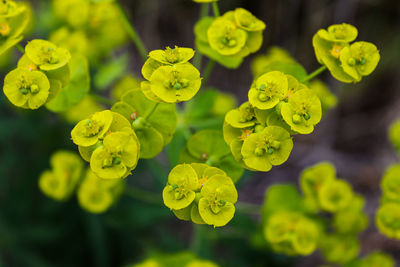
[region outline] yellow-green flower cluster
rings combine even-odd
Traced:
[[[194,30],[196,37],[196,46],[200,53],[204,54],[227,68],[237,68],[246,56],[259,50],[262,44],[263,38],[263,32],[266,26],[265,23],[258,19],[248,11],[242,8],[238,8],[233,11],[229,11],[218,17],[204,17],[196,24]]]
[[[179,163],[204,163],[210,166],[216,167],[226,172],[228,176],[232,178],[234,182],[238,181],[243,174],[244,170],[235,160],[229,148],[224,141],[223,136],[221,131],[208,129],[199,131],[192,135],[188,140],[179,157]]]
[[[5,0],[0,2],[0,55],[4,54],[7,50],[15,45],[22,40],[23,36],[22,35],[27,28],[29,23],[31,23],[31,16],[29,8],[27,4],[10,0]]]
[[[107,180],[100,178],[93,172],[89,169],[87,169],[86,175],[79,187],[77,193],[78,202],[82,208],[92,213],[102,213],[106,211],[114,204],[115,204],[123,192],[125,187],[124,181],[119,179]]]
[[[186,221],[190,220],[197,224],[207,224],[216,227],[220,227],[225,225],[233,218],[235,211],[235,206],[238,196],[235,186],[231,178],[226,175],[224,171],[215,167],[211,167],[205,164],[196,163],[190,164],[181,164],[174,167],[169,174],[167,184],[163,191],[163,199],[166,206],[171,209],[178,218]]]
[[[18,67],[7,74],[4,81],[3,89],[4,93],[12,104],[18,107],[29,109],[37,109],[57,96],[61,89],[69,83],[70,76],[70,72],[68,64],[71,57],[69,51],[63,48],[58,47],[52,43],[44,40],[35,39],[29,42],[25,48],[25,53],[18,62]]]
[[[380,232],[390,238],[396,239],[400,240],[400,164],[392,164],[386,171],[382,179],[381,186],[383,193],[381,200],[381,205],[378,210],[376,216],[376,224]]]
[[[64,201],[70,198],[77,186],[81,179],[83,171],[83,163],[79,156],[72,152],[61,150],[53,154],[50,160],[51,168],[50,170],[46,170],[40,175],[39,182],[39,186],[42,192],[47,196],[58,201]]]
[[[298,134],[309,134],[314,130],[314,126],[320,121],[322,114],[321,102],[316,94],[305,85],[299,82],[295,77],[279,71],[271,71],[260,76],[254,81],[248,93],[249,101],[242,104],[239,108],[230,111],[225,115],[224,132],[224,138],[226,142],[230,147],[235,159],[244,167],[250,170],[261,171],[269,171],[273,166],[283,164],[288,158],[293,147],[291,135]]]
[[[300,195],[296,187],[292,185],[275,185],[270,187],[267,192],[262,210],[262,217],[264,236],[274,251],[286,254],[291,256],[312,254],[318,247],[322,252],[329,263],[347,264],[357,257],[360,247],[356,236],[368,226],[368,218],[363,211],[365,202],[362,196],[353,193],[351,186],[342,180],[336,178],[336,171],[333,165],[327,162],[321,162],[304,170],[301,174],[300,181],[303,196]],[[332,220],[328,221],[323,218],[327,217],[323,213],[331,213]]]
[[[358,34],[358,29],[351,25],[343,23],[329,26],[327,30],[321,29],[313,36],[313,44],[317,60],[328,68],[333,76],[340,81],[348,83],[361,81],[362,77],[371,74],[376,67],[380,59],[379,51],[374,44],[368,42],[362,41],[350,43],[355,40]]]
[[[165,50],[154,50],[149,53],[149,57],[144,64],[142,68],[142,75],[147,81],[141,82],[141,87],[142,91],[146,97],[155,102],[168,103],[176,103],[189,100],[195,96],[201,86],[200,72],[188,61],[194,56],[194,50],[190,48],[176,47],[174,48],[167,47]]]
[[[50,35],[50,40],[59,45],[67,48],[73,53],[79,53],[84,55],[89,58],[91,62],[96,61],[101,57],[107,54],[114,48],[123,44],[127,41],[127,34],[123,26],[120,11],[117,5],[111,1],[72,0],[65,1],[53,0],[53,9],[56,16],[64,25]]]
[[[355,267],[395,267],[395,262],[393,258],[389,255],[379,251],[375,251],[366,256],[359,260],[353,263]]]
[[[397,152],[400,153],[400,120],[397,120],[390,125],[389,132],[389,139],[391,143],[394,147]]]
[[[317,246],[320,233],[320,231],[317,224],[301,214],[294,212],[283,211],[276,213],[270,217],[264,229],[264,234],[266,239],[273,247],[274,251],[290,255],[308,255],[314,252]]]
[[[177,121],[176,104],[160,103],[155,103],[146,98],[139,88],[135,88],[122,95],[121,100],[112,106],[111,110],[120,114],[126,118],[131,124],[140,142],[140,158],[152,158],[158,155],[162,151],[163,147],[171,141],[176,129]]]
[[[188,267],[218,267],[218,265],[211,261],[200,259],[197,256],[190,252],[183,251],[183,252],[174,253],[174,254],[157,253],[152,253],[151,257],[139,263],[127,266],[134,267],[171,267],[175,266]]]
[[[88,118],[78,122],[71,132],[72,139],[75,144],[79,146],[79,151],[83,159],[90,163],[91,170],[99,177],[105,179],[118,179],[127,177],[136,166],[140,155],[140,144],[138,139],[128,120],[118,113],[107,110],[99,112],[93,114]]]

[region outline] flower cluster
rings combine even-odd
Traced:
[[[64,23],[64,26],[53,32],[50,37],[51,41],[59,45],[68,48],[73,53],[78,53],[86,56],[93,62],[98,61],[102,56],[107,54],[114,48],[127,42],[127,34],[122,24],[120,11],[117,5],[111,1],[70,0],[66,1],[53,0],[53,9],[57,19]]]
[[[400,153],[400,120],[396,120],[398,121],[393,122],[390,127],[389,130],[389,139],[391,143],[397,152],[398,153]]]
[[[152,158],[158,155],[162,151],[163,147],[171,141],[176,129],[177,120],[176,105],[165,103],[155,103],[147,99],[138,87],[129,91],[122,95],[121,100],[112,106],[111,110],[120,114],[126,118],[131,124],[140,142],[140,158]]]
[[[229,111],[226,115],[223,129],[225,141],[229,145],[236,160],[244,167],[250,170],[259,171],[269,171],[273,166],[282,164],[287,160],[293,147],[291,135],[298,134],[309,134],[314,130],[314,126],[320,121],[322,114],[321,102],[316,94],[305,85],[299,82],[294,76],[278,71],[270,71],[258,77],[253,83],[248,93],[249,101],[242,104],[239,108]]]
[[[357,235],[367,227],[369,221],[363,210],[365,200],[359,195],[354,193],[350,185],[343,180],[336,178],[336,171],[333,165],[327,162],[321,162],[304,170],[301,174],[300,181],[303,197],[298,193],[297,188],[291,185],[276,185],[269,188],[266,195],[262,212],[264,236],[271,245],[274,251],[280,252],[291,256],[298,255],[309,255],[319,248],[328,262],[342,264],[348,263],[357,257],[359,250]],[[333,222],[324,221],[322,212],[331,214]]]
[[[199,131],[192,135],[187,141],[186,146],[182,150],[180,154],[179,161],[181,163],[204,163],[210,166],[216,167],[226,172],[229,177],[231,177],[234,182],[238,181],[243,174],[244,170],[235,160],[229,148],[224,141],[223,136],[220,130],[210,130],[208,129]]]
[[[70,72],[68,64],[71,57],[69,51],[63,48],[58,47],[52,43],[44,40],[35,39],[29,42],[25,48],[25,53],[18,62],[18,67],[7,74],[4,81],[3,91],[11,103],[18,107],[29,109],[36,109],[55,98],[59,93],[61,89],[69,83],[70,76]]]
[[[380,232],[390,238],[396,239],[400,240],[400,164],[392,164],[386,171],[382,179],[381,185],[383,193],[381,200],[381,205],[378,210],[376,214],[376,224]]]
[[[166,50],[154,50],[149,53],[149,57],[144,64],[142,68],[142,75],[147,81],[141,82],[141,87],[142,91],[146,97],[155,102],[172,103],[176,103],[189,100],[195,96],[201,86],[200,72],[188,61],[194,56],[194,50],[190,48],[184,48],[175,46],[175,48],[166,47]]]
[[[129,121],[124,117],[118,113],[107,110],[95,113],[88,118],[77,123],[71,132],[72,139],[75,144],[79,146],[79,151],[83,159],[90,163],[91,170],[99,177],[105,179],[117,179],[127,177],[136,166],[140,155],[140,143]]]
[[[197,224],[207,224],[216,227],[224,226],[233,218],[235,211],[235,206],[238,196],[235,186],[231,178],[227,176],[225,172],[215,167],[211,167],[206,164],[196,163],[190,164],[181,164],[174,167],[171,171],[168,177],[168,181],[163,191],[163,199],[166,206],[171,209],[178,218],[186,221],[190,220]]]
[[[317,60],[328,68],[333,76],[340,81],[348,83],[361,81],[362,77],[371,74],[376,67],[380,59],[379,51],[374,44],[368,42],[362,41],[350,43],[355,40],[358,34],[357,28],[351,25],[343,23],[329,26],[327,30],[321,29],[313,36],[313,44]]]
[[[40,175],[39,182],[39,186],[41,190],[45,195],[58,201],[63,201],[69,199],[75,190],[81,178],[83,170],[83,163],[79,156],[72,152],[60,150],[55,153],[51,156],[50,162],[51,166],[51,170],[46,170]]]
[[[184,251],[176,253],[172,254],[158,253],[153,253],[151,257],[139,263],[127,266],[131,267],[168,267],[172,266],[193,267],[218,267],[218,265],[211,261],[200,259],[195,255],[190,252]]]
[[[0,55],[4,54],[7,50],[15,45],[22,40],[24,32],[30,22],[31,18],[29,7],[27,4],[10,0],[5,0],[0,2]]]
[[[77,195],[78,201],[81,207],[86,210],[92,213],[102,213],[108,210],[112,205],[116,203],[121,195],[124,191],[125,185],[124,181],[119,179],[107,180],[100,178],[93,172],[88,168],[85,177],[81,183],[77,191]]]
[[[229,11],[218,17],[205,17],[198,21],[194,29],[196,37],[196,47],[201,53],[216,61],[227,68],[237,68],[242,62],[244,57],[259,50],[262,44],[263,38],[263,31],[266,27],[265,23],[258,19],[248,11],[242,8],[238,8],[233,11]]]

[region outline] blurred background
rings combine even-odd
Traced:
[[[221,229],[195,227],[190,223],[178,220],[165,206],[148,204],[125,196],[105,214],[93,215],[82,210],[74,197],[65,203],[56,202],[44,196],[37,186],[39,174],[48,167],[51,154],[59,149],[77,150],[70,139],[70,132],[73,126],[58,115],[42,108],[34,112],[13,108],[2,92],[0,98],[0,266],[122,266],[137,262],[156,252],[170,253],[189,250],[204,258],[212,260],[224,266],[318,266],[324,262],[319,252],[307,257],[289,258],[254,247],[251,240],[254,229],[258,227],[259,216],[238,213],[228,226]],[[219,0],[221,13],[239,7],[246,8],[267,24],[263,45],[258,53],[264,53],[272,46],[282,46],[310,72],[319,67],[314,55],[311,39],[315,32],[332,24],[345,22],[355,25],[360,30],[358,39],[375,43],[381,54],[381,60],[375,72],[356,85],[337,82],[327,71],[319,76],[339,98],[338,106],[327,114],[311,135],[295,136],[293,151],[288,161],[266,173],[254,174],[246,173],[238,185],[239,201],[261,205],[267,188],[273,184],[288,182],[297,184],[300,170],[322,160],[330,160],[337,168],[338,176],[350,182],[356,191],[366,197],[366,211],[370,218],[370,227],[361,235],[362,255],[375,250],[385,251],[400,260],[400,242],[390,240],[377,232],[373,219],[381,194],[379,185],[383,172],[388,165],[400,161],[387,138],[388,125],[400,116],[400,2],[391,0],[241,0]],[[188,0],[128,0],[120,2],[148,50],[174,46],[194,47],[193,26],[198,19],[199,5]],[[250,69],[251,56],[236,70],[230,70],[216,64],[207,84],[236,96],[239,104],[247,100],[247,92],[253,79]],[[162,155],[155,160],[139,162],[137,170],[129,182],[160,194],[169,171]],[[30,1],[35,10],[34,29],[26,39],[47,38],[52,26],[48,15],[51,10],[51,1]],[[113,54],[118,59],[121,52],[127,55],[125,72],[133,72],[139,77],[143,62],[133,45],[129,43]],[[20,54],[16,51],[1,68],[2,77],[13,68]],[[99,91],[107,96],[110,85]],[[95,80],[92,78],[92,90],[97,90]]]

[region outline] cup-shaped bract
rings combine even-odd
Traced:
[[[343,48],[340,54],[340,59],[341,65],[344,71],[353,78],[355,82],[359,82],[363,76],[366,76],[372,73],[375,69],[380,59],[380,55],[378,50],[374,44],[367,42],[356,42],[348,46]]]
[[[355,195],[349,206],[335,213],[333,220],[333,225],[337,233],[346,234],[356,234],[364,230],[368,225],[368,216],[362,211],[365,203],[365,201],[363,197],[359,195]]]
[[[238,196],[236,189],[233,183],[232,179],[224,175],[216,174],[208,179],[201,189],[201,195],[203,196],[199,201],[198,208],[199,206],[199,212],[201,217],[206,223],[215,227],[225,226],[233,217],[235,212],[235,208],[234,204],[236,203]]]
[[[195,199],[196,194],[195,192],[198,188],[198,177],[196,172],[191,165],[187,164],[182,164],[174,167],[168,176],[168,181],[166,186],[163,191],[163,197],[164,203],[167,207],[171,209],[178,210],[188,207]]]
[[[319,227],[311,220],[299,213],[286,211],[279,211],[270,216],[264,227],[264,235],[267,241],[271,244],[273,249],[277,252],[284,253],[290,256],[301,255],[308,255],[314,252],[317,246],[320,234]]]
[[[72,139],[75,144],[79,146],[88,147],[96,144],[100,139],[104,138],[110,127],[113,120],[113,116],[112,112],[108,110],[103,111],[95,113],[88,118],[78,122],[76,126],[72,129],[71,133]]]
[[[379,251],[375,251],[368,255],[362,259],[361,258],[359,265],[356,267],[395,267],[395,260],[390,255]]]
[[[377,212],[375,220],[379,231],[383,234],[390,238],[400,240],[400,203],[390,202],[381,205]]]
[[[17,68],[6,75],[3,88],[4,93],[7,97],[11,103],[18,107],[26,108],[31,109],[36,109],[40,107],[45,104],[49,97],[50,83],[48,79],[45,74],[39,71],[31,71],[21,68]]]
[[[354,198],[354,194],[351,186],[347,182],[343,180],[336,179],[329,182],[323,184],[318,192],[318,199],[320,207],[323,210],[334,213],[339,211],[349,206]]]
[[[161,66],[153,72],[150,78],[149,89],[159,101],[157,102],[174,103],[190,100],[199,90],[201,85],[201,80],[199,71],[190,63],[186,63],[170,66],[169,65]],[[148,95],[144,92],[143,92],[146,96]],[[150,99],[154,101],[151,97]]]
[[[281,108],[281,112],[282,116],[286,123],[290,126],[293,131],[303,134],[309,134],[314,130],[314,126],[321,120],[322,114],[321,102],[314,92],[309,89],[302,89],[295,92],[289,99],[287,103],[283,103]]]
[[[323,39],[328,41],[335,42],[342,42],[347,43],[351,42],[355,40],[358,34],[358,32],[357,28],[349,24],[343,23],[342,24],[338,24],[332,25],[327,28],[327,30],[323,29],[319,30],[317,34]]]
[[[281,72],[277,71],[273,71],[262,75],[258,78],[256,80],[249,91],[248,96],[250,104],[255,107],[262,110],[270,109],[276,106],[280,101],[284,99],[288,90],[288,80],[285,74]]]
[[[55,70],[67,65],[71,57],[70,53],[66,48],[58,47],[54,44],[48,41],[36,39],[29,42],[28,43],[25,48],[25,52],[29,59],[35,64],[42,70],[46,71]]]
[[[283,164],[288,158],[293,147],[293,141],[288,132],[283,128],[276,126],[267,126],[259,133],[252,134],[244,140],[244,142],[241,151],[244,163],[250,168],[259,171],[269,171],[274,166]]]
[[[388,200],[400,202],[400,164],[393,164],[386,170],[384,175],[382,179],[381,185],[383,193],[383,197]]]
[[[102,179],[118,179],[127,177],[136,166],[139,158],[140,146],[137,137],[133,131],[130,131],[122,131],[112,132],[106,135],[103,141],[103,146],[95,149],[90,159],[90,165],[93,172]]]
[[[140,158],[153,158],[161,152],[164,146],[168,144],[171,141],[176,129],[177,121],[176,105],[165,103],[155,103],[151,101],[137,88],[127,92],[122,96],[120,101],[113,105],[111,110],[124,116],[131,124],[136,133],[141,144],[141,149]]]
[[[331,263],[337,263],[342,265],[349,262],[357,257],[360,250],[360,245],[356,237],[352,235],[346,235],[328,234],[321,237],[320,248],[326,260]]]
[[[72,152],[68,151],[60,150],[53,154],[50,160],[51,166],[51,170],[47,170],[43,172],[40,176],[39,181],[39,186],[42,192],[49,197],[54,199],[58,201],[64,201],[70,198],[79,182],[81,178],[83,166],[83,163],[79,156]]]
[[[392,144],[397,151],[398,152],[400,152],[400,120],[397,120],[391,124],[389,130],[389,139]]]
[[[84,179],[77,192],[78,201],[81,207],[86,210],[92,213],[102,213],[107,211],[118,199],[123,192],[125,187],[124,181],[120,180],[105,180],[98,177],[95,173],[88,169]]]

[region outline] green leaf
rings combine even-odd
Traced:
[[[300,81],[307,77],[307,73],[303,66],[302,65],[298,63],[280,62],[276,61],[271,63],[266,67],[264,69],[263,73],[266,73],[272,71],[280,71],[286,74],[292,75],[293,76],[298,80]]]

